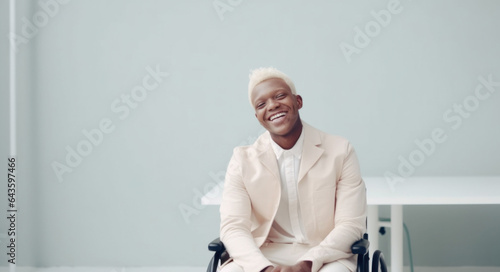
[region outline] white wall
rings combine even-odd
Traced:
[[[500,81],[500,31],[500,3],[496,1],[385,1],[355,2],[311,1],[231,1],[230,9],[219,16],[213,4],[229,1],[189,1],[75,0],[58,4],[53,0],[34,1],[18,1],[18,35],[26,39],[19,47],[19,207],[19,264],[31,266],[144,266],[204,265],[209,257],[205,244],[218,235],[218,209],[198,205],[199,195],[221,178],[234,146],[251,142],[262,131],[247,101],[246,87],[249,70],[260,66],[275,66],[291,76],[304,100],[303,119],[322,130],[347,137],[355,145],[365,176],[382,176],[388,171],[399,174],[400,156],[407,159],[418,148],[414,141],[429,138],[435,128],[441,129],[446,136],[410,175],[499,175],[500,94],[498,85],[492,93],[479,91],[479,100],[474,92],[482,77]],[[421,266],[475,265],[500,266],[500,261],[492,251],[497,249],[490,241],[498,241],[499,208],[484,206],[443,206],[438,208],[424,206],[405,209],[405,219],[412,232],[415,264]],[[74,168],[67,163],[68,148],[75,150],[87,140],[82,130],[95,131],[103,121],[106,132],[78,163],[73,157]],[[122,95],[138,94],[149,68],[169,73],[158,82],[148,78],[146,82],[157,86],[129,106],[120,101]],[[1,91],[1,152],[7,157],[7,91]],[[7,40],[1,39],[1,89],[7,89]],[[2,36],[7,37],[7,2],[0,3]],[[371,12],[378,14],[389,6],[393,14],[381,27]],[[454,104],[469,103],[463,117],[454,111]],[[363,40],[355,29],[365,30],[366,25],[373,37]],[[58,163],[68,166],[60,179],[53,167]],[[349,56],[341,51],[346,45],[357,46],[357,52]],[[183,216],[182,210],[194,212]],[[389,250],[382,240],[382,249]],[[3,223],[0,233],[6,233]]]

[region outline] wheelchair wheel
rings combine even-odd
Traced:
[[[380,250],[376,250],[373,255],[372,264],[372,272],[379,272],[379,268],[381,272],[387,272],[387,268],[384,257],[381,251]]]

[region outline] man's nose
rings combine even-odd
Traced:
[[[279,108],[280,104],[278,101],[273,99],[273,100],[270,101],[269,106],[269,110],[273,110]]]

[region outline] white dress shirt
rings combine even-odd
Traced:
[[[280,173],[281,185],[281,196],[277,212],[268,237],[271,242],[278,243],[298,243],[303,244],[307,243],[304,234],[300,209],[300,202],[297,191],[298,185],[298,177],[304,137],[302,131],[300,136],[296,143],[291,149],[285,150],[273,141],[270,141],[277,159]]]

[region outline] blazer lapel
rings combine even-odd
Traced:
[[[257,149],[259,153],[258,156],[259,160],[264,166],[267,169],[278,179],[276,180],[280,180],[280,176],[277,163],[276,156],[271,146],[270,139],[270,135],[267,133],[261,140],[258,145]]]
[[[307,124],[303,122],[304,129],[303,131],[304,135],[304,139],[302,157],[299,172],[298,182],[300,182],[311,168],[318,160],[324,152],[324,149],[320,148],[321,140],[318,133],[315,129],[311,127]]]

